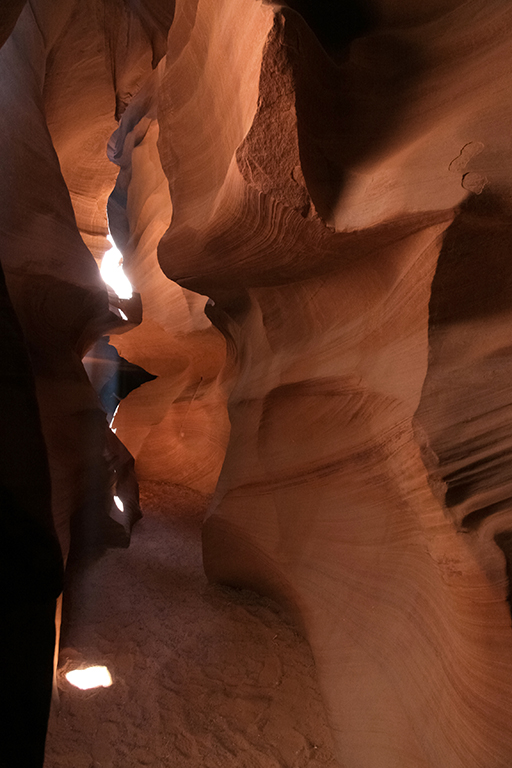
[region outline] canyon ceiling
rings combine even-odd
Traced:
[[[311,645],[342,768],[509,768],[512,761],[512,630],[509,601],[512,536],[512,8],[505,0],[359,0],[276,3],[245,0],[6,0],[0,3],[0,258],[5,278],[0,291],[2,568],[6,647],[1,664],[12,715],[2,725],[5,754],[17,755],[9,766],[41,765],[51,685],[55,610],[68,553],[128,544],[131,523],[139,516],[136,477],[184,485],[214,496],[203,530],[204,564],[209,579],[268,593],[289,607]],[[122,300],[104,286],[99,270],[109,226],[135,293]],[[111,429],[99,396],[121,365],[152,374],[121,401]],[[124,517],[112,517],[114,492],[124,500]]]

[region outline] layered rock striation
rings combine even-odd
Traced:
[[[3,133],[4,205],[0,213],[0,250],[10,296],[30,351],[52,481],[54,516],[64,553],[69,545],[69,521],[83,499],[94,508],[108,484],[103,478],[105,419],[80,361],[88,347],[108,332],[120,355],[157,377],[125,398],[113,423],[143,478],[176,482],[206,492],[217,486],[202,537],[208,578],[271,593],[290,607],[311,644],[341,763],[352,768],[509,768],[512,750],[508,708],[512,693],[512,632],[509,601],[511,542],[509,319],[511,218],[509,168],[511,10],[499,0],[401,5],[390,0],[335,5],[221,0],[65,2],[49,5],[42,0],[26,5],[0,54]],[[110,225],[141,304],[126,305],[127,321],[109,303],[95,264],[105,247],[107,199]]]
[[[209,578],[268,591],[287,601],[301,621],[313,649],[342,765],[367,767],[508,766],[512,740],[507,711],[512,690],[511,635],[506,558],[510,545],[506,409],[510,399],[506,373],[508,184],[504,168],[510,153],[502,138],[511,105],[499,95],[509,82],[507,50],[510,15],[501,3],[422,8],[415,17],[381,5],[362,38],[325,49],[293,9],[247,3],[234,14],[232,3],[177,3],[160,103],[160,152],[173,200],[173,221],[159,244],[159,260],[168,277],[213,299],[207,313],[226,336],[235,371],[229,401],[231,437],[211,512],[203,530],[205,563]]]

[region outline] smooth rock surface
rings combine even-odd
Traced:
[[[500,0],[329,3],[185,0],[39,1],[26,4],[0,54],[1,167],[0,252],[10,296],[30,350],[53,486],[53,511],[64,554],[69,546],[69,521],[81,506],[105,511],[111,493],[105,468],[105,420],[80,359],[99,337],[108,334],[121,355],[158,378],[129,393],[113,424],[143,478],[180,483],[205,493],[217,488],[203,532],[204,562],[209,579],[267,592],[291,608],[312,647],[340,765],[359,768],[509,768],[511,761],[512,632],[509,599],[512,550],[509,356],[511,208],[511,7]],[[97,264],[105,247],[107,199],[111,228],[138,296],[123,306],[101,286]],[[8,34],[19,8],[0,16],[0,33]]]
[[[483,336],[466,329],[462,337],[458,314],[462,289],[468,297],[468,314],[487,305],[505,321],[505,298],[496,303],[496,291],[478,268],[452,266],[460,259],[489,268],[484,242],[498,255],[506,252],[508,144],[499,138],[508,122],[511,104],[499,95],[509,81],[509,10],[502,4],[465,3],[444,14],[433,8],[416,24],[394,11],[395,28],[377,23],[372,32],[329,58],[294,11],[246,4],[235,19],[248,37],[236,36],[229,25],[229,1],[214,10],[199,1],[192,22],[178,2],[160,105],[161,161],[168,177],[173,202],[173,222],[158,246],[160,262],[169,278],[210,295],[215,303],[208,314],[226,335],[236,370],[229,401],[231,439],[204,536],[205,566],[210,578],[268,591],[287,601],[301,618],[320,672],[320,680],[342,763],[354,768],[508,766],[512,753],[512,734],[507,713],[512,690],[510,611],[504,551],[509,545],[506,439],[501,420],[508,395],[495,361],[477,364],[491,349]],[[454,524],[453,505],[463,502],[457,519],[485,520],[477,535]],[[435,304],[457,308],[439,332]],[[442,484],[452,482],[453,502],[443,497]],[[473,354],[463,346],[469,332]],[[496,460],[489,444],[497,437]]]

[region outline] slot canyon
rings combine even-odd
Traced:
[[[512,421],[512,295],[512,38],[512,5],[503,0],[0,0],[0,355],[0,461],[2,616],[0,766],[7,768],[508,768],[512,765]],[[87,691],[74,688],[67,673],[105,665],[112,678]],[[126,293],[106,275],[108,258],[115,274],[124,271]]]

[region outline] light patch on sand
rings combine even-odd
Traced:
[[[110,687],[112,684],[112,679],[108,669],[104,666],[92,666],[87,668],[73,670],[66,673],[65,677],[72,685],[82,690],[87,690],[100,687]]]

